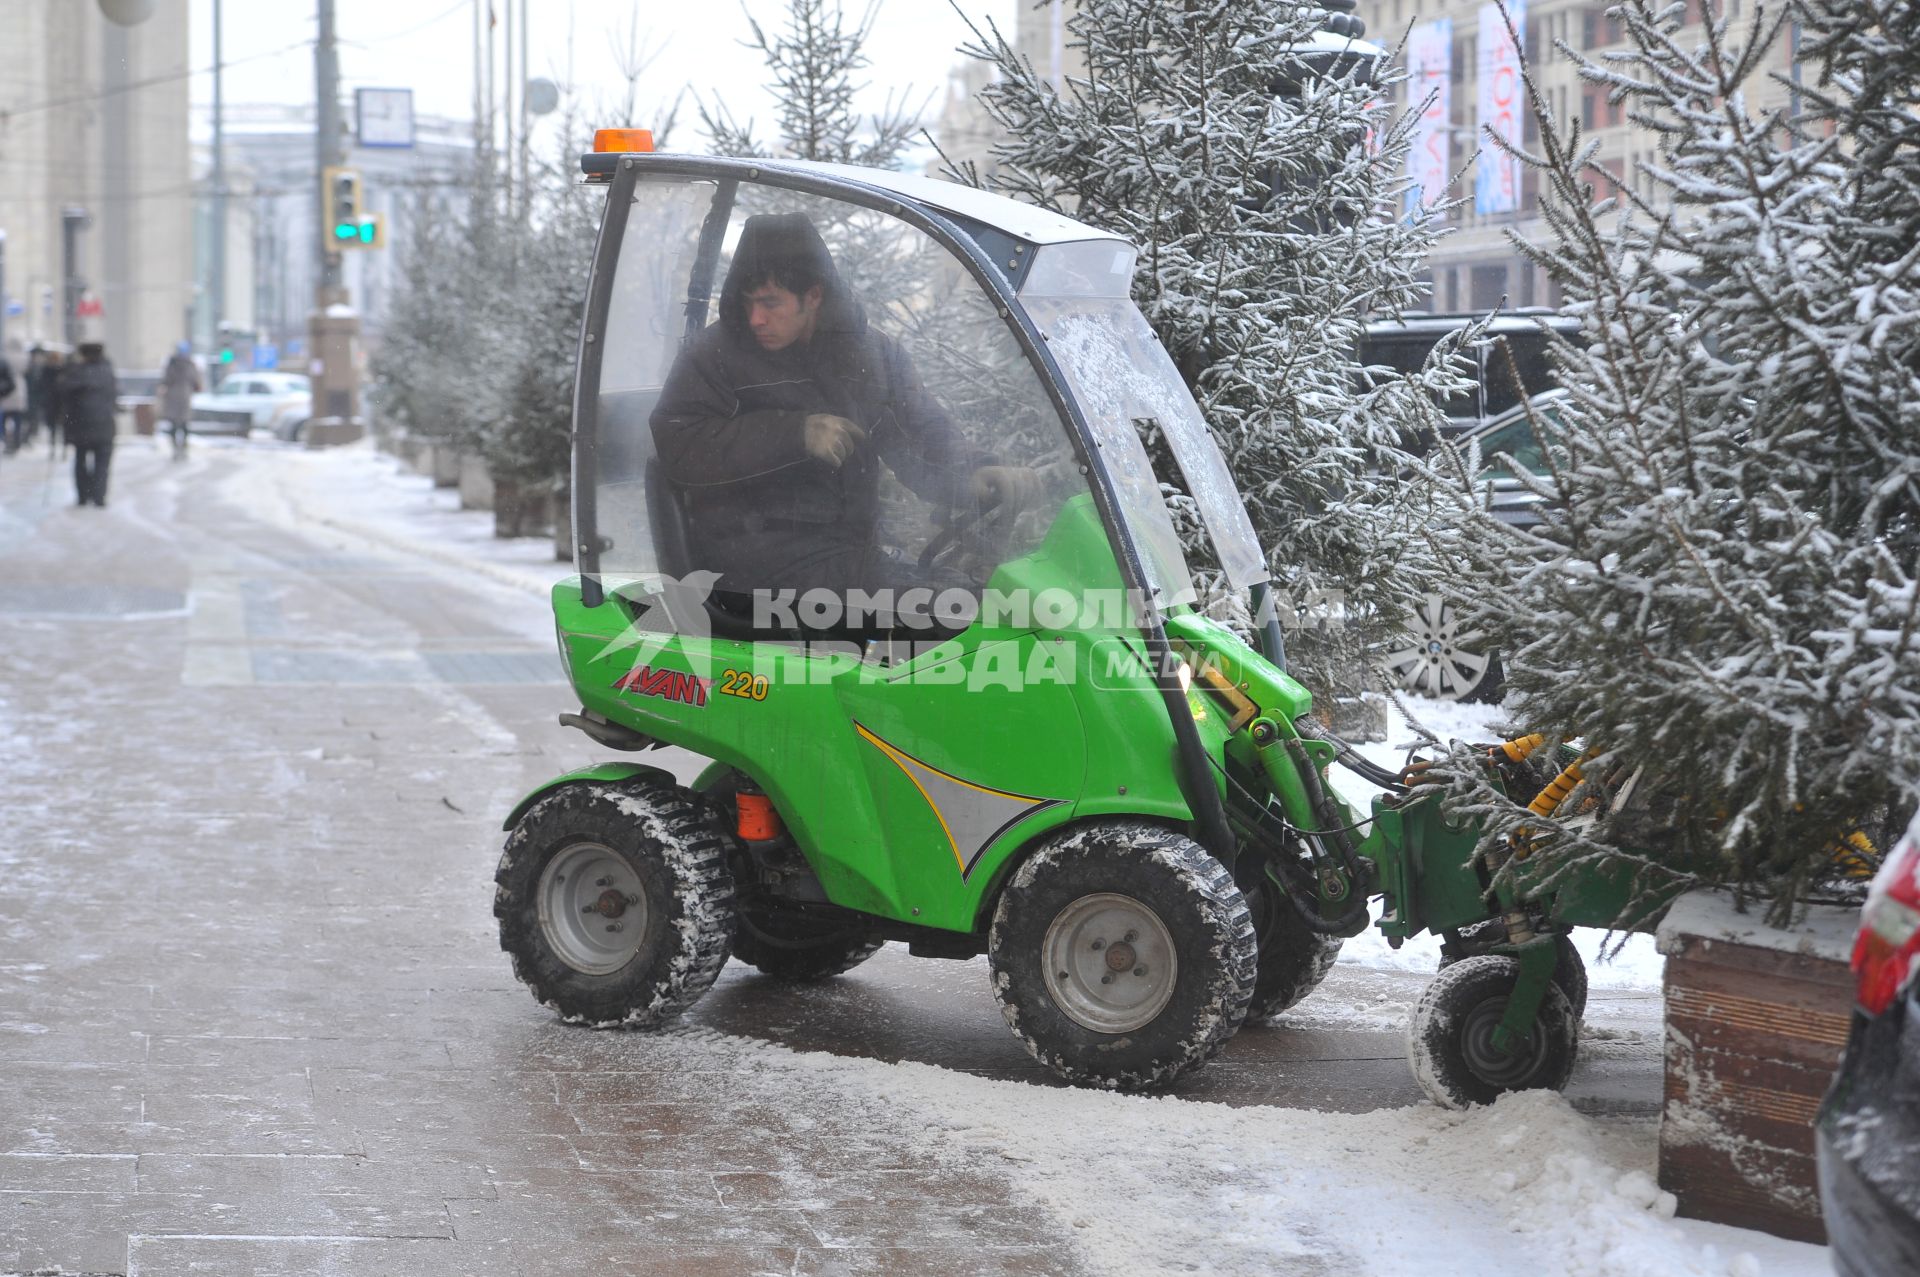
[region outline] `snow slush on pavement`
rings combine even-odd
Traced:
[[[1525,840],[1477,854],[1478,831],[1449,822],[1418,764],[1398,772],[1372,763],[1315,725],[1312,695],[1287,674],[1278,624],[1259,629],[1259,651],[1196,609],[1187,563],[1140,434],[1156,428],[1178,462],[1229,587],[1272,616],[1266,561],[1234,482],[1180,376],[1129,297],[1134,246],[1063,216],[961,186],[892,172],[807,163],[654,154],[644,132],[605,130],[581,166],[607,193],[577,364],[573,489],[576,572],[552,592],[560,652],[582,709],[561,719],[615,751],[678,745],[715,760],[690,788],[644,762],[612,762],[551,780],[511,812],[494,905],[504,949],[537,998],[573,1024],[651,1028],[695,1002],[731,955],[780,980],[819,981],[850,969],[892,939],[927,957],[987,957],[1004,1018],[1035,1059],[1072,1083],[1127,1090],[1161,1087],[1212,1058],[1246,1019],[1274,1016],[1311,993],[1380,896],[1387,940],[1441,934],[1448,964],[1419,1004],[1408,1039],[1415,1074],[1434,1101],[1462,1108],[1517,1090],[1564,1087],[1574,1063],[1586,982],[1571,927],[1654,923],[1668,900],[1619,863],[1546,879],[1529,873]],[[1532,737],[1486,746],[1488,774],[1547,823],[1585,799],[1578,751]],[[1331,765],[1349,768],[1380,789],[1365,820],[1327,783]]]

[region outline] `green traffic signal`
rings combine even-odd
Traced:
[[[361,237],[359,228],[355,223],[342,221],[334,227],[335,240],[350,241]]]
[[[219,361],[223,364],[227,364],[233,362],[234,356],[234,352],[230,349],[224,349],[220,352]]]

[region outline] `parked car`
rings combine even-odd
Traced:
[[[191,398],[196,424],[212,424],[223,420],[239,422],[237,414],[244,413],[251,427],[271,430],[277,438],[296,439],[311,414],[311,394],[309,380],[305,375],[274,372],[241,372],[231,374],[214,390],[196,394]]]
[[[1815,1120],[1818,1176],[1833,1265],[1840,1277],[1888,1277],[1920,1273],[1920,981],[1920,818],[1918,814],[1872,880],[1852,955],[1857,999],[1842,1064]]]
[[[1580,321],[1541,307],[1503,311],[1489,320],[1483,337],[1467,350],[1473,364],[1471,388],[1441,401],[1444,437],[1457,438],[1505,416],[1525,399],[1553,390],[1557,385],[1549,353],[1553,338],[1579,343]],[[1483,315],[1456,313],[1411,313],[1399,319],[1368,323],[1355,353],[1362,365],[1383,366],[1407,373],[1420,371],[1434,347],[1444,338],[1487,318]]]
[[[1409,619],[1402,642],[1385,651],[1378,662],[1382,672],[1398,689],[1412,694],[1449,701],[1490,700],[1504,682],[1498,655],[1486,633],[1467,629],[1455,606],[1441,594],[1429,595]],[[1543,497],[1521,480],[1514,467],[1537,476],[1546,470],[1540,442],[1529,416],[1529,409],[1553,418],[1566,398],[1565,390],[1549,390],[1470,429],[1453,441],[1464,456],[1472,456],[1476,446],[1482,466],[1481,479],[1492,516],[1518,527],[1540,523]]]

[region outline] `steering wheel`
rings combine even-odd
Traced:
[[[944,559],[957,553],[971,535],[984,531],[989,525],[990,517],[1000,510],[1002,503],[997,495],[975,507],[956,515],[927,543],[918,556],[916,566],[922,574],[928,573]]]

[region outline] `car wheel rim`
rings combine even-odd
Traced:
[[[1131,897],[1108,892],[1079,897],[1058,913],[1042,941],[1045,984],[1054,1003],[1076,1024],[1099,1033],[1117,1034],[1134,1031],[1152,1022],[1169,1003],[1177,976],[1177,956],[1169,930],[1154,911]]]
[[[1468,695],[1484,681],[1492,658],[1483,648],[1486,636],[1483,630],[1462,630],[1459,615],[1439,594],[1429,594],[1408,620],[1405,644],[1386,653],[1381,662],[1381,669],[1404,691],[1444,700],[1458,700]]]
[[[582,842],[565,847],[546,864],[536,890],[540,928],[549,948],[568,966],[586,975],[609,975],[626,965],[640,949],[648,929],[649,911],[645,890],[627,859],[600,843]]]
[[[1513,1053],[1502,1052],[1494,1043],[1494,1035],[1505,1013],[1508,1001],[1505,996],[1484,1000],[1467,1013],[1461,1028],[1461,1050],[1466,1064],[1476,1077],[1496,1088],[1511,1089],[1521,1086],[1538,1073],[1544,1060],[1547,1048],[1545,1037],[1537,1025],[1530,1041]]]

